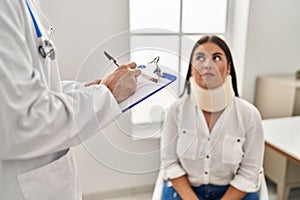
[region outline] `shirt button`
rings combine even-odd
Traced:
[[[209,172],[205,171],[205,175],[208,175],[208,173]]]
[[[205,157],[208,159],[211,157],[208,155]]]
[[[210,139],[212,138],[208,137],[208,141],[212,140]]]
[[[240,139],[237,139],[237,142],[240,142]]]

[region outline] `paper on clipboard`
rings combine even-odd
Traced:
[[[122,112],[125,112],[141,102],[146,99],[153,95],[167,86],[176,80],[177,78],[176,76],[168,73],[162,72],[161,77],[160,76],[157,83],[155,83],[147,79],[140,75],[137,79],[137,85],[136,92],[125,100],[120,103],[119,102],[120,109],[121,107]],[[142,67],[138,66],[142,71],[142,73],[146,74],[147,68],[145,70],[144,66]]]

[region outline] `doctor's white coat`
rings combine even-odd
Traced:
[[[38,52],[39,41],[36,35],[35,29],[24,0],[0,0],[0,7],[0,97],[0,199],[5,200],[52,200],[61,199],[66,200],[81,199],[75,160],[70,148],[100,131],[104,127],[113,121],[121,112],[114,98],[108,89],[102,85],[84,87],[82,83],[74,82],[61,82],[56,62],[41,58]]]

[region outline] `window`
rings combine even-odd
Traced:
[[[131,119],[134,124],[147,124],[162,121],[164,111],[171,103],[175,101],[183,89],[184,82],[188,66],[191,50],[195,42],[204,34],[215,34],[226,40],[227,12],[228,0],[136,0],[129,0],[130,10],[130,58],[138,64],[145,64],[150,61],[156,56],[160,56],[159,65],[167,66],[167,70],[174,72],[178,78],[176,82],[171,84],[171,86],[149,98],[145,103],[138,105],[131,110]]]

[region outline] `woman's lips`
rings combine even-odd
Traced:
[[[207,72],[203,74],[201,75],[205,77],[210,77],[214,76],[214,74],[209,72]]]

